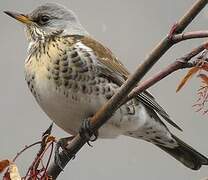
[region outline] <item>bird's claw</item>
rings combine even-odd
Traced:
[[[79,131],[80,137],[81,137],[87,140],[87,144],[92,147],[93,146],[89,143],[92,142],[96,141],[98,136],[98,132],[97,131],[95,132],[93,131],[92,126],[90,120],[90,118],[86,119],[82,122],[82,123],[81,127]]]
[[[61,138],[56,144],[55,149],[55,154],[54,158],[55,164],[57,164],[59,168],[63,171],[63,165],[62,165],[64,161],[65,157],[67,159],[74,159],[75,157],[76,156],[71,154],[71,152],[70,154],[66,148],[68,144],[68,142],[72,140],[74,136],[70,136],[72,137]],[[59,149],[61,148],[64,155],[64,160],[63,158],[60,154]]]
[[[178,27],[178,23],[177,22],[173,24],[168,34],[168,39],[170,39],[171,40],[176,33]]]

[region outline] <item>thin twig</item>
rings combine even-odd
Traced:
[[[206,42],[194,49],[183,57],[178,59],[156,74],[145,81],[141,83],[141,84],[134,88],[130,94],[122,100],[122,104],[126,103],[128,101],[139,94],[140,93],[157,83],[157,82],[161,80],[172,73],[180,69],[189,68],[190,68],[196,65],[197,62],[189,63],[187,62],[190,60],[201,52],[208,46],[208,42]]]
[[[206,30],[202,30],[204,31],[199,31],[187,32],[179,34],[177,34],[172,37],[172,40],[175,42],[173,43],[177,43],[185,40],[191,39],[202,38],[208,37],[208,31]]]
[[[19,152],[17,154],[13,159],[12,162],[15,162],[18,157],[25,151],[29,149],[34,146],[42,143],[42,141],[37,141],[39,142],[36,142],[28,146],[24,146],[26,147]]]
[[[167,50],[173,46],[174,42],[167,36],[154,48],[146,58],[144,62],[138,68],[135,73],[130,76],[129,78],[122,86],[119,90],[107,103],[103,105],[91,119],[92,127],[95,133],[113,114],[116,111],[120,104],[122,99],[126,97],[130,92],[138,83],[144,76],[161,57],[163,55],[167,52]],[[182,33],[183,31],[199,13],[205,6],[208,2],[208,0],[197,0],[187,13],[178,21],[177,26],[174,32],[175,34]],[[68,151],[70,155],[72,156],[67,159],[65,157],[63,153],[60,153],[61,160],[63,160],[62,165],[62,167],[65,167],[66,165],[70,160],[81,148],[86,142],[86,139],[82,139],[78,133],[75,137],[67,147]],[[50,167],[48,171],[48,174],[52,176],[55,180],[62,170],[60,167],[53,162]]]

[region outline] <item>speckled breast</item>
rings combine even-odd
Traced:
[[[81,43],[69,38],[63,38],[56,38],[42,42],[41,41],[31,47],[30,54],[25,63],[25,74],[26,80],[31,91],[42,108],[54,122],[66,131],[72,133],[72,134],[76,132],[80,126],[82,120],[94,114],[99,107],[108,99],[112,96],[117,86],[106,79],[97,75],[98,71],[95,59],[93,59],[91,49],[83,49]]]

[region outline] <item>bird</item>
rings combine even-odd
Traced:
[[[53,3],[46,3],[39,6],[29,13],[25,14],[9,11],[5,11],[6,14],[14,18],[24,24],[28,42],[28,55],[25,61],[25,78],[31,92],[42,109],[54,123],[66,132],[72,135],[76,135],[80,132],[80,128],[85,120],[95,114],[97,110],[111,98],[115,94],[130,75],[128,70],[110,49],[98,41],[83,27],[75,13],[71,10],[59,4]],[[109,120],[98,131],[98,138],[114,139],[119,136],[122,135],[144,140],[155,145],[192,170],[196,170],[200,169],[202,165],[208,165],[208,159],[190,146],[171,133],[164,121],[165,121],[181,131],[181,128],[173,122],[168,114],[156,101],[152,94],[147,91],[144,91],[119,107]]]

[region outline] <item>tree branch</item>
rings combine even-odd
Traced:
[[[178,59],[174,62],[169,65],[161,71],[156,74],[150,78],[143,82],[132,90],[131,93],[122,100],[122,104],[126,103],[128,101],[139,94],[140,93],[152,86],[172,73],[176,71],[181,69],[194,67],[198,62],[196,61],[192,63],[188,63],[193,57],[197,55],[204,50],[208,46],[208,42],[206,42],[194,49],[183,57],[182,57]]]
[[[123,98],[125,98],[138,83],[144,76],[161,57],[161,56],[165,54],[169,48],[170,48],[174,45],[174,41],[167,35],[149,54],[146,58],[144,62],[140,65],[134,74],[132,74],[119,90],[107,103],[103,105],[91,119],[92,128],[94,132],[96,131],[110,118],[120,105]],[[176,27],[174,31],[174,35],[182,32],[205,6],[208,2],[208,0],[197,0],[187,13],[179,20]],[[67,148],[69,153],[71,157],[66,158],[63,152],[59,153],[62,161],[62,167],[65,167],[70,160],[81,148],[86,142],[86,139],[83,138],[82,139],[78,133],[68,146]],[[48,174],[52,176],[55,180],[60,173],[62,171],[59,166],[54,163],[52,163],[49,169]]]
[[[173,40],[175,44],[176,43],[186,40],[190,39],[203,38],[208,37],[208,31],[206,30],[202,31],[196,31],[183,33],[174,35],[172,38],[172,42]]]

